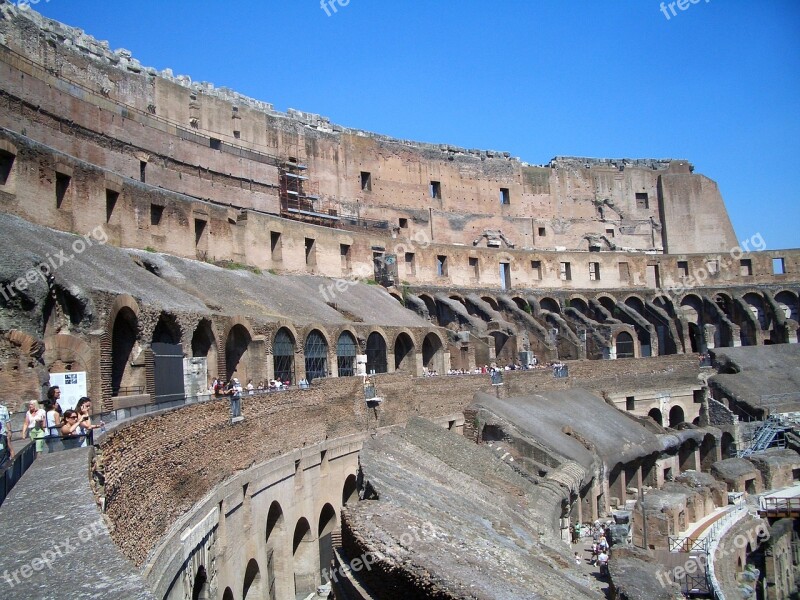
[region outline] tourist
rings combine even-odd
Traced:
[[[86,436],[81,445],[83,447],[88,446],[92,436],[91,432],[95,429],[103,427],[106,424],[102,421],[98,424],[92,424],[90,415],[91,409],[91,400],[87,397],[82,397],[78,402],[76,406],[76,411],[78,414],[78,420],[81,434],[85,434]]]
[[[63,411],[59,403],[61,395],[61,391],[59,386],[51,386],[48,390],[46,395],[49,402],[53,404],[55,409],[59,416],[59,422]]]
[[[231,414],[232,418],[237,418],[241,416],[241,398],[243,389],[238,379],[239,378],[233,378],[229,383],[226,392],[230,396],[231,408]]]
[[[27,435],[35,444],[36,453],[41,453],[44,448],[45,427],[46,415],[44,410],[39,408],[37,400],[31,400],[28,404],[28,410],[25,415],[22,431],[23,440]]]
[[[601,551],[597,558],[597,561],[599,565],[600,575],[603,576],[608,576],[608,566],[609,556],[605,551]]]
[[[248,395],[254,395],[254,391],[255,387],[253,384],[252,379],[249,379],[246,388],[248,392]]]
[[[578,552],[575,552],[574,556],[575,564],[577,565],[581,565],[582,563],[582,561],[580,557]]]
[[[47,433],[48,437],[59,437],[60,433],[61,419],[61,415],[55,408],[56,404],[50,399],[50,394],[48,390],[48,400],[45,404]]]
[[[75,436],[79,435],[80,423],[78,419],[78,414],[75,410],[69,409],[64,412],[62,423],[59,429],[62,436]]]
[[[11,441],[12,437],[12,430],[11,426],[10,413],[5,405],[0,404],[0,467],[2,467],[6,461],[12,458],[14,454]]]

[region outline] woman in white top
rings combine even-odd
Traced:
[[[46,419],[47,435],[50,437],[60,437],[61,417],[56,408],[56,404],[49,401],[45,403]]]
[[[44,448],[45,426],[46,415],[43,409],[38,408],[38,402],[34,400],[29,402],[29,410],[25,413],[25,417],[22,430],[22,436],[23,440],[28,434],[33,442],[35,442],[36,452],[42,452]]]

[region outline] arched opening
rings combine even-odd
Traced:
[[[234,600],[234,596],[232,591],[229,587],[225,589],[223,596],[223,600]]]
[[[688,324],[691,351],[695,353],[704,353],[707,348],[704,331],[704,319],[703,302],[698,296],[691,294],[683,298],[680,307],[681,313],[683,317]]]
[[[367,363],[366,369],[368,374],[387,373],[387,350],[386,341],[380,333],[373,332],[368,336],[366,349]]]
[[[679,405],[674,405],[670,410],[668,415],[669,423],[669,427],[673,428],[680,424],[684,422],[685,418],[684,412],[683,408]]]
[[[628,332],[623,331],[619,333],[616,339],[616,356],[618,359],[631,358],[635,358],[635,350],[633,338]]]
[[[226,343],[226,377],[229,378],[236,376],[244,385],[251,376],[249,365],[249,356],[248,352],[251,339],[250,333],[243,325],[237,324],[229,331]]]
[[[523,297],[515,296],[511,298],[519,309],[530,314],[531,310],[530,306],[528,303]]]
[[[485,302],[490,305],[493,310],[498,311],[498,304],[495,298],[494,298],[490,296],[484,296],[480,298]]]
[[[415,361],[416,355],[413,341],[408,334],[402,332],[397,336],[394,347],[395,361],[395,370],[403,372],[415,373]]]
[[[701,469],[705,471],[709,470],[713,464],[715,462],[721,458],[717,453],[716,439],[710,433],[704,436],[700,449]]]
[[[729,432],[723,432],[721,439],[721,449],[722,457],[725,458],[731,457],[735,455],[734,436]]]
[[[309,383],[314,379],[327,377],[328,371],[328,344],[322,333],[317,330],[313,330],[307,335],[305,346],[305,360],[306,378]]]
[[[162,313],[160,316],[153,334],[152,339],[152,343],[159,343],[175,345],[181,343],[181,332],[180,327],[174,316],[170,314]]]
[[[423,359],[423,366],[430,372],[435,371],[440,374],[444,374],[444,355],[442,343],[438,336],[432,333],[428,333],[424,338],[422,347]]]
[[[343,487],[342,498],[342,506],[346,505],[349,503],[358,501],[359,498],[358,494],[357,479],[355,475],[351,474],[346,479]]]
[[[653,298],[653,304],[665,311],[669,315],[673,317],[675,316],[674,306],[670,298],[664,295],[659,295]]]
[[[132,392],[137,382],[132,363],[134,349],[137,345],[138,318],[129,307],[123,307],[117,314],[112,329],[112,396],[131,393],[143,393],[143,388],[137,392]]]
[[[514,362],[514,344],[510,343],[511,337],[501,332],[491,332],[490,334],[494,340],[495,358],[496,363],[502,366]]]
[[[757,320],[762,331],[768,330],[770,325],[770,320],[767,314],[763,298],[758,294],[750,292],[744,295],[743,299],[750,308],[750,310],[755,318]]]
[[[216,340],[213,331],[211,321],[207,319],[201,319],[194,332],[191,342],[191,350],[193,358],[205,358],[206,379],[218,376],[218,354]]]
[[[191,342],[192,357],[208,357],[210,360],[209,354],[212,353],[216,354],[216,342],[211,323],[209,319],[201,319],[194,332]]]
[[[355,364],[357,352],[357,347],[355,338],[350,332],[344,331],[339,337],[337,343],[337,371],[339,377],[346,377],[355,375]]]
[[[568,306],[589,317],[589,310],[588,305],[585,300],[579,297],[572,297],[568,302]]]
[[[267,598],[272,599],[277,599],[275,579],[275,573],[279,571],[278,567],[279,559],[278,549],[282,546],[284,537],[284,517],[282,509],[280,505],[277,501],[273,501],[268,512],[265,531],[266,559],[267,587],[268,591]]]
[[[296,525],[293,536],[293,555],[294,575],[295,595],[307,595],[315,592],[317,583],[316,574],[317,559],[310,526],[306,518],[300,518]]]
[[[782,291],[775,295],[775,301],[786,319],[790,319],[800,323],[800,308],[797,296],[788,291]]]
[[[544,310],[555,313],[560,313],[560,306],[558,302],[554,299],[549,297],[544,297],[540,299],[539,304],[541,309]]]
[[[268,512],[265,531],[265,541],[268,548],[277,545],[279,542],[278,538],[282,535],[284,527],[284,517],[282,509],[280,505],[277,501],[273,501]]]
[[[199,565],[192,584],[192,600],[210,600],[208,585],[207,581],[208,579],[206,570],[204,565]]]
[[[318,533],[319,555],[320,560],[319,567],[322,574],[330,572],[334,557],[332,539],[332,533],[336,530],[338,525],[336,512],[330,504],[325,504],[320,514]]]
[[[150,348],[153,361],[152,378],[152,392],[157,403],[182,399],[185,395],[186,391],[184,375],[184,354],[181,342],[181,330],[174,315],[162,313],[153,332],[152,341]],[[205,389],[205,374],[204,373],[202,385]]]
[[[262,588],[262,580],[258,564],[255,559],[251,559],[248,563],[246,568],[243,586],[243,591],[242,595],[244,600],[252,599],[253,600],[260,600],[265,597]]]
[[[653,408],[648,412],[648,416],[652,419],[659,425],[663,425],[663,420],[661,411],[657,408]]]
[[[426,294],[421,294],[419,297],[424,303],[427,309],[430,318],[433,323],[438,323],[439,317],[436,303],[432,297]]]
[[[294,339],[289,330],[285,328],[281,328],[276,333],[273,343],[273,356],[274,378],[280,381],[285,382],[294,383],[295,377],[294,365],[295,347]]]

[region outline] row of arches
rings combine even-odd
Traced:
[[[256,335],[245,319],[234,319],[223,336],[219,335],[211,318],[201,318],[194,327],[190,345],[191,359],[204,359],[207,366],[207,377],[238,377],[241,381],[275,379],[293,384],[303,378],[309,381],[330,376],[339,377],[354,376],[358,371],[358,357],[362,356],[366,373],[405,372],[419,376],[424,368],[442,371],[444,367],[444,343],[439,333],[431,331],[424,335],[406,330],[397,331],[390,345],[384,332],[374,329],[363,338],[353,329],[344,329],[334,338],[322,328],[313,328],[301,338],[295,328],[287,324],[266,335]],[[160,313],[149,342],[144,340],[138,307],[132,298],[126,298],[112,311],[108,331],[111,380],[110,397],[144,392],[147,382],[147,352],[157,347],[175,348],[175,354],[182,354],[182,324],[170,313]],[[155,351],[154,362],[162,356]],[[415,335],[422,340],[415,341]]]
[[[714,347],[800,342],[800,304],[798,291],[785,289],[774,292],[753,289],[734,294],[729,290],[688,291],[678,296],[660,293],[647,297],[641,294],[629,294],[617,297],[604,292],[592,298],[577,293],[562,297],[558,295],[525,295],[499,296],[471,294],[422,292],[405,303],[438,325],[459,331],[465,329],[494,338],[495,354],[499,357],[508,336],[516,333],[521,344],[513,350],[532,350],[545,358],[631,358],[705,351]],[[510,323],[515,332],[501,330]]]
[[[263,552],[258,556],[251,556],[247,562],[239,585],[226,585],[222,595],[223,599],[259,600],[286,597],[306,596],[327,580],[333,559],[334,536],[340,525],[339,511],[330,503],[324,503],[316,519],[300,516],[290,526],[283,507],[276,499],[270,505],[265,521]],[[192,599],[209,598],[210,586],[205,566],[200,564],[193,575]],[[351,474],[346,477],[342,490],[341,507],[358,499],[356,475]]]

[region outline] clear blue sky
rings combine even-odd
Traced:
[[[161,1],[42,0],[34,7],[47,16],[81,28],[94,37],[109,40],[112,49],[127,47],[143,64],[231,88],[284,109],[289,107],[328,116],[336,123],[408,139],[506,151],[530,163],[544,163],[554,156],[685,158],[719,184],[739,240],[761,233],[770,248],[800,247],[800,194],[795,180],[800,172],[800,1],[702,0],[665,17],[657,0],[618,2],[535,0],[523,1],[343,0],[324,11],[317,0],[195,2]]]

